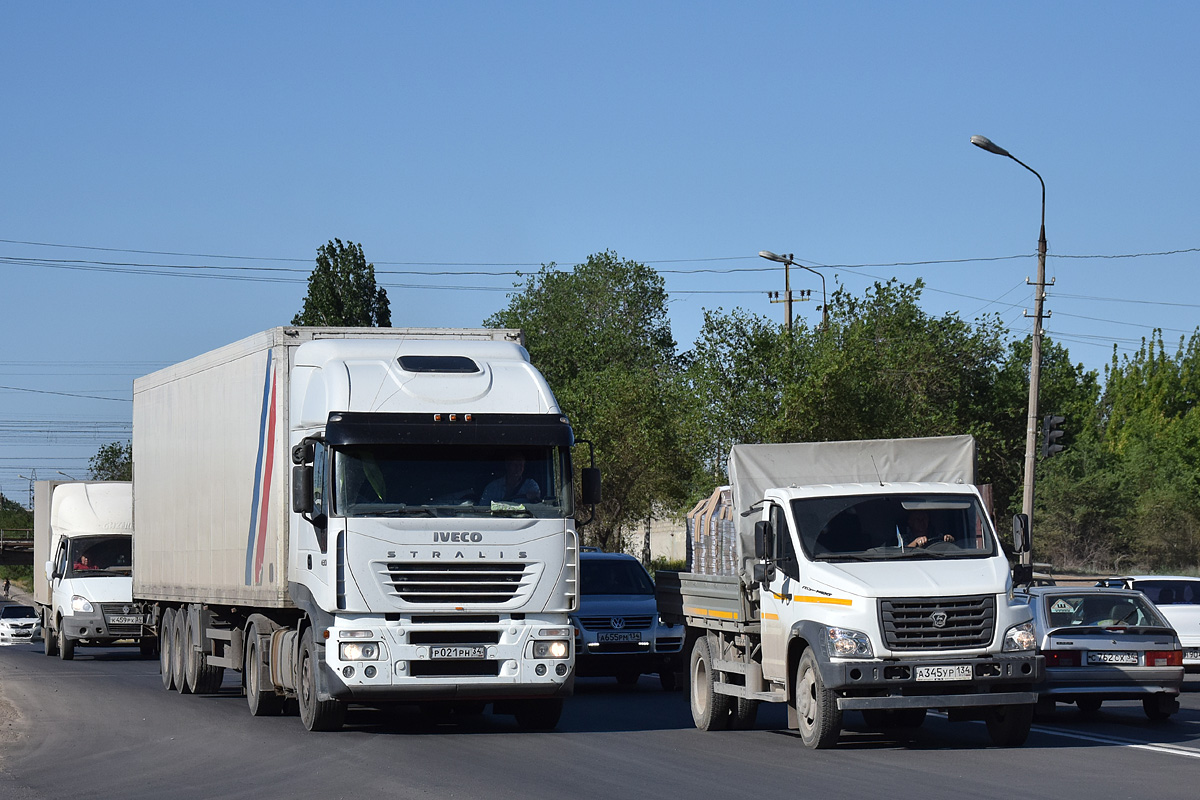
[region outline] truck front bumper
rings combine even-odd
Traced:
[[[977,658],[928,658],[905,660],[833,661],[821,663],[822,677],[827,688],[839,693],[838,708],[845,710],[919,708],[953,708],[1029,704],[1036,702],[1037,694],[1032,687],[1044,677],[1044,657],[1029,654],[1014,654]],[[947,668],[969,669],[971,677],[959,679],[924,679],[918,667],[936,667],[934,674],[945,674]]]

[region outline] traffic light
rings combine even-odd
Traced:
[[[1065,435],[1061,425],[1065,421],[1063,416],[1048,414],[1043,417],[1042,458],[1046,459],[1062,451],[1065,446],[1058,441]]]

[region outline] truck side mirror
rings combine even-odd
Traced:
[[[761,520],[755,523],[754,530],[754,538],[755,558],[760,560],[769,558],[774,552],[773,534],[767,521]]]
[[[753,573],[753,577],[756,582],[765,585],[769,585],[775,579],[776,573],[776,568],[773,563],[765,562],[759,562],[754,565]]]
[[[47,581],[52,581],[54,578],[54,566],[52,561],[46,561],[44,565],[44,570]]]
[[[314,482],[314,468],[310,465],[293,466],[292,475],[292,512],[304,515],[311,514],[314,508],[313,486]]]
[[[1014,516],[1013,521],[1013,547],[1014,553],[1023,553],[1028,552],[1030,548],[1029,519],[1028,515],[1022,513]]]
[[[586,505],[594,505],[600,503],[602,498],[600,469],[593,467],[586,467],[581,470],[581,482],[582,480],[581,493],[582,503]]]

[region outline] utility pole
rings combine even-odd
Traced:
[[[786,322],[786,328],[789,334],[792,332],[792,305],[793,299],[790,287],[790,267],[794,265],[810,272],[821,278],[823,295],[822,316],[822,330],[828,330],[828,301],[826,292],[824,275],[809,267],[795,262],[793,254],[778,255],[769,251],[759,251],[759,256],[771,261],[785,264],[785,289],[784,298],[781,300],[776,298],[777,293],[772,293],[771,302],[785,302]]]

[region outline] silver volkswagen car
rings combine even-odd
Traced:
[[[632,556],[622,553],[604,553],[592,548],[584,548],[580,555],[581,586],[579,611],[572,615],[576,639],[576,671],[579,676],[613,676],[622,684],[634,685],[642,674],[658,674],[663,689],[676,689],[677,675],[682,669],[681,654],[685,632],[684,626],[666,624],[659,618],[653,582],[642,564]]]
[[[1153,720],[1165,720],[1179,709],[1178,697],[1184,677],[1182,648],[1177,633],[1141,592],[1105,587],[1042,586],[1029,588],[1016,594],[1031,606],[1039,651],[1045,658],[1045,681],[1034,688],[1039,692],[1038,710],[1051,711],[1057,703],[1075,703],[1083,713],[1096,713],[1105,700],[1141,700],[1146,715]]]

